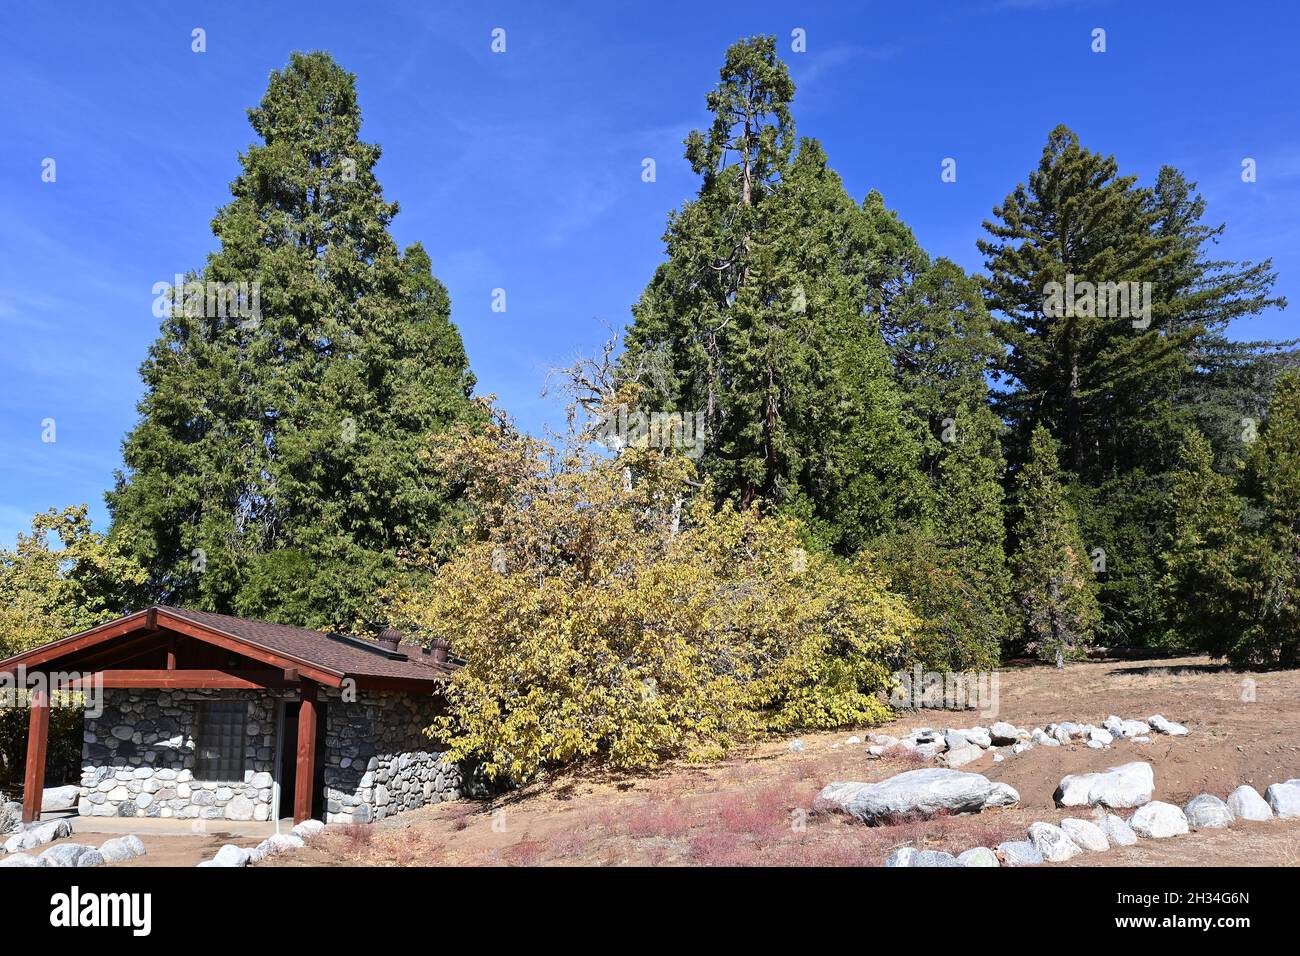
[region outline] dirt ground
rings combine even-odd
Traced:
[[[920,711],[876,730],[897,735],[921,726],[986,726],[1001,718],[1028,729],[1064,720],[1099,724],[1109,714],[1142,719],[1157,713],[1189,726],[1188,738],[1154,737],[1150,745],[1119,741],[1108,750],[1039,747],[996,764],[990,754],[963,768],[1015,786],[1023,799],[1017,808],[871,828],[837,815],[813,812],[813,797],[831,780],[875,780],[930,764],[902,758],[869,760],[864,746],[844,743],[854,730],[803,735],[804,752],[790,752],[788,740],[768,742],[726,761],[702,766],[674,765],[648,777],[621,777],[598,773],[567,775],[487,803],[459,802],[414,811],[369,827],[332,827],[308,849],[267,862],[284,865],[876,865],[900,845],[959,851],[1023,837],[1028,823],[1088,813],[1059,810],[1051,800],[1060,777],[1142,759],[1154,764],[1157,799],[1179,804],[1204,791],[1223,797],[1242,782],[1263,791],[1269,783],[1300,776],[1300,671],[1244,676],[1200,658],[1074,663],[1063,672],[1037,665],[1011,666],[1000,674],[997,713]],[[1229,831],[1208,831],[1077,858],[1077,865],[1300,865],[1300,820],[1236,825]]]
[[[1107,715],[1143,719],[1156,712],[1190,727],[1188,738],[1154,737],[1150,745],[1119,741],[1109,750],[1040,747],[997,764],[989,754],[964,768],[1013,785],[1021,795],[1020,807],[871,828],[812,808],[815,795],[830,780],[875,780],[932,763],[901,758],[869,759],[864,746],[845,743],[854,732],[865,739],[866,728],[803,735],[804,752],[791,752],[788,739],[769,741],[725,761],[704,765],[671,765],[650,776],[627,777],[598,772],[565,775],[488,802],[461,801],[413,811],[372,826],[331,827],[307,848],[260,864],[287,866],[418,865],[877,865],[901,845],[959,851],[1023,837],[1028,823],[1089,814],[1055,808],[1051,794],[1066,773],[1099,770],[1138,758],[1154,764],[1157,799],[1181,805],[1201,791],[1223,796],[1243,782],[1263,791],[1271,782],[1300,777],[1300,671],[1245,676],[1200,658],[1074,663],[1063,672],[1037,665],[1010,666],[1000,674],[996,712],[921,710],[875,730],[899,735],[918,727],[967,727],[1005,720],[1027,729],[1062,720],[1099,724]],[[1176,866],[1300,866],[1300,820],[1235,824],[1230,830],[1207,831],[1076,858],[1070,865]],[[213,855],[225,842],[251,847],[259,840],[214,832],[184,836],[141,834],[149,854],[127,865],[190,866]]]

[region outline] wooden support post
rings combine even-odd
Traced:
[[[40,819],[44,789],[50,710],[48,694],[42,690],[32,690],[30,698],[29,729],[26,759],[23,804],[23,820],[26,824]]]
[[[317,683],[304,678],[301,683],[301,702],[298,721],[294,809],[294,824],[311,819],[315,776],[315,764],[317,737]]]

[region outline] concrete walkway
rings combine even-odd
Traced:
[[[224,820],[185,820],[154,818],[78,816],[66,815],[73,823],[74,835],[97,834],[119,835],[130,834],[158,836],[190,837],[198,835],[215,836],[219,835],[260,840],[276,833],[276,824],[272,822],[243,822]],[[287,834],[294,827],[291,819],[280,820],[280,832]],[[42,821],[56,819],[64,814],[42,814]]]

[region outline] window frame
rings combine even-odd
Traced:
[[[210,700],[199,702],[196,711],[196,723],[194,739],[195,765],[193,773],[196,780],[213,783],[242,783],[246,758],[248,715],[248,702],[241,700]],[[213,757],[205,756],[205,749],[217,751]],[[211,739],[215,732],[216,740]]]

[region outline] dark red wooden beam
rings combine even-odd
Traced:
[[[29,823],[40,819],[43,796],[48,738],[50,705],[45,692],[37,690],[32,692],[30,702],[29,725],[25,771],[23,806],[23,822]]]
[[[92,686],[96,685],[108,688],[210,689],[256,689],[288,686],[284,670],[162,669],[131,670],[127,669],[109,669],[97,672],[73,683],[75,687]]]
[[[301,702],[298,720],[294,809],[294,824],[311,819],[315,776],[315,764],[317,733],[317,684],[309,679],[302,679],[301,684]]]

